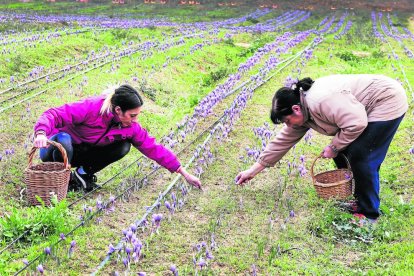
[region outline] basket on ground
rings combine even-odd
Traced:
[[[319,197],[326,199],[344,199],[352,195],[353,187],[353,176],[349,161],[344,154],[343,156],[345,160],[347,165],[347,169],[337,169],[319,173],[315,175],[314,172],[314,166],[316,162],[321,156],[318,156],[313,162],[311,168],[311,174],[314,186]]]
[[[46,205],[50,205],[50,200],[53,195],[56,195],[59,201],[65,198],[67,193],[68,185],[70,178],[70,166],[68,163],[67,155],[66,151],[61,144],[49,140],[48,144],[56,147],[61,152],[63,159],[63,163],[57,162],[44,162],[36,165],[32,165],[32,161],[37,148],[33,147],[29,155],[29,159],[28,166],[25,170],[24,174],[25,182],[27,186],[27,192],[29,203],[33,205],[39,205],[40,203],[36,198],[37,195],[43,200]]]

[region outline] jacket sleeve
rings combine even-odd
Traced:
[[[303,126],[301,127],[289,127],[284,125],[282,129],[270,143],[266,147],[259,157],[257,162],[261,164],[266,167],[271,167],[275,165],[297,142],[305,135],[309,128]]]
[[[155,161],[160,165],[167,169],[171,172],[175,172],[181,165],[178,159],[174,153],[162,145],[157,143],[155,138],[149,135],[146,129],[143,128],[138,124],[136,129],[135,134],[132,139],[132,144],[143,154],[147,157]]]
[[[69,103],[59,107],[51,108],[43,113],[38,120],[34,127],[34,131],[36,132],[41,130],[45,132],[47,136],[55,132],[57,128],[61,128],[68,125],[73,125],[80,124],[86,119],[88,112],[93,108],[90,108],[91,104],[90,100],[86,99],[78,102],[73,103]]]
[[[324,101],[320,103],[320,113],[323,118],[322,119],[330,123],[338,126],[339,130],[332,140],[332,145],[341,150],[345,148],[357,138],[364,130],[368,124],[368,120],[366,111],[364,105],[359,102],[349,91],[341,91],[330,97],[325,99]]]

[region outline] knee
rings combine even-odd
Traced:
[[[129,153],[131,147],[131,143],[126,142],[124,143],[120,146],[118,150],[118,154],[119,158],[123,158],[125,156]]]
[[[61,132],[57,134],[56,135],[54,140],[59,143],[63,145],[72,145],[72,141],[71,137],[68,133],[62,132]]]

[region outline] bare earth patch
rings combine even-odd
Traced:
[[[358,57],[367,57],[371,55],[372,54],[368,52],[358,51],[352,51],[353,54]]]
[[[252,45],[248,43],[243,43],[239,42],[241,43],[233,43],[237,46],[244,47],[244,48],[248,48]]]

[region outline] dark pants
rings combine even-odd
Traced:
[[[358,212],[363,214],[368,218],[376,219],[379,215],[379,209],[380,203],[379,192],[380,190],[379,175],[380,166],[384,160],[390,144],[404,115],[396,119],[388,121],[370,122],[362,134],[343,151],[342,151],[349,159],[355,181],[355,190],[354,195],[358,204]],[[334,160],[338,168],[346,168],[346,164],[342,157],[338,155]]]
[[[61,132],[51,137],[50,140],[60,143],[65,149],[68,157],[68,161],[72,167],[78,167],[82,166],[85,172],[89,174],[93,174],[101,170],[110,164],[123,158],[130,151],[131,143],[127,141],[120,141],[104,146],[96,146],[88,144],[72,144],[71,136],[67,133]],[[61,153],[55,146],[50,146],[47,148],[40,148],[40,157],[43,162],[51,161],[54,162],[62,162],[63,160]]]

